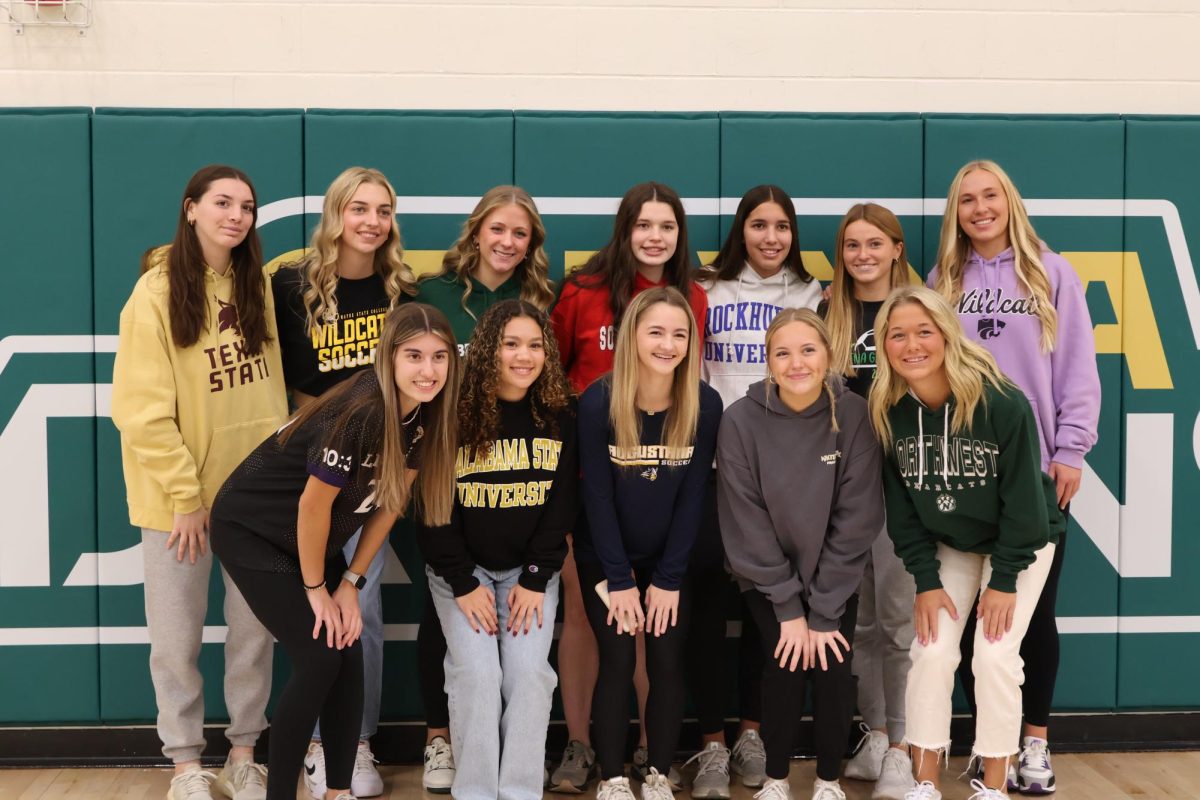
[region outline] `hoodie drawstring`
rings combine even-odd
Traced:
[[[926,472],[926,465],[923,426],[923,409],[919,404],[917,409],[918,423],[918,486],[923,485]],[[943,420],[942,461],[943,459],[941,474],[944,484],[949,488],[948,467],[948,439],[950,410],[948,406],[944,409]]]
[[[948,490],[949,486],[948,471],[948,423],[950,414],[948,404],[943,410],[944,427],[942,447],[943,453],[942,475],[944,484]]]
[[[921,407],[918,405],[917,411],[918,421],[918,488],[924,484],[925,468],[925,450],[923,440],[923,416]]]

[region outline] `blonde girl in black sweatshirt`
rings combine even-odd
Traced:
[[[915,631],[906,696],[907,737],[918,783],[907,800],[939,800],[938,761],[950,744],[951,688],[960,657],[959,641],[969,613],[978,617],[973,658],[978,712],[973,755],[984,763],[984,781],[972,780],[973,800],[1003,800],[1008,762],[1020,732],[1022,665],[1019,648],[1047,577],[1064,518],[1057,506],[1053,480],[1041,471],[1038,435],[1031,407],[1023,393],[1003,376],[990,353],[966,337],[953,309],[937,292],[912,285],[892,292],[880,310],[875,328],[885,350],[870,397],[871,419],[887,453],[884,476],[888,529],[897,552],[916,581]]]
[[[766,334],[768,378],[755,384],[725,414],[718,438],[718,503],[722,536],[730,566],[761,634],[764,653],[762,734],[766,750],[766,783],[757,797],[767,800],[791,800],[787,762],[797,746],[797,720],[803,713],[805,682],[812,681],[817,764],[812,800],[846,800],[838,780],[856,698],[850,656],[857,616],[857,594],[869,550],[883,524],[879,447],[872,434],[865,401],[830,373],[830,344],[823,321],[809,309],[786,309],[776,316]]]

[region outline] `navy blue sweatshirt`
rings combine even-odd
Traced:
[[[694,445],[672,453],[662,443],[666,413],[641,413],[641,446],[635,454],[617,453],[614,432],[609,423],[610,387],[608,376],[592,383],[581,396],[579,407],[579,445],[585,513],[575,533],[575,558],[582,562],[600,562],[612,592],[635,587],[632,567],[653,568],[652,583],[661,590],[678,590],[684,577],[700,521],[704,491],[713,460],[722,406],[720,395],[706,383],[700,382],[700,413]]]

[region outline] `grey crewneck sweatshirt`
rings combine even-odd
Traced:
[[[730,566],[743,591],[754,588],[768,597],[780,622],[806,616],[809,627],[816,631],[837,631],[847,602],[860,586],[868,550],[885,522],[881,482],[881,448],[872,431],[865,401],[836,380],[834,390],[839,432],[832,431],[829,396],[825,392],[805,411],[794,413],[780,400],[777,387],[762,380],[750,386],[746,395],[726,409],[718,435],[718,498],[721,533]]]

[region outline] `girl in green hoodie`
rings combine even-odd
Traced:
[[[984,764],[984,781],[972,780],[973,800],[1002,800],[1008,766],[1020,728],[1022,668],[1020,645],[1044,585],[1064,519],[1056,504],[1053,480],[1041,471],[1039,443],[1031,407],[1022,393],[1002,375],[988,351],[967,339],[952,308],[937,292],[911,285],[894,291],[881,308],[874,327],[886,350],[870,395],[871,419],[887,453],[883,470],[888,529],[898,554],[916,581],[912,662],[906,693],[906,738],[911,750],[917,784],[906,800],[938,800],[938,760],[950,745],[951,688],[960,657],[958,643],[970,612],[978,618],[972,667],[976,677],[978,713],[973,755]]]

